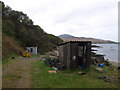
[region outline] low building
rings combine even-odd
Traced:
[[[26,50],[32,54],[37,54],[37,46],[32,46],[34,47],[26,47]]]
[[[64,64],[65,68],[68,69],[74,69],[80,66],[83,67],[89,67],[91,64],[92,63],[91,58],[91,42],[89,41],[70,41],[68,42],[67,42],[59,44],[59,57],[60,63]]]

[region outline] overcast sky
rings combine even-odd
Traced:
[[[62,34],[68,34],[80,37],[91,37],[101,39],[118,41],[118,1],[120,0],[2,0],[5,4],[9,6],[14,10],[22,11],[28,15],[34,22],[35,26],[36,25],[42,26],[40,27],[43,28],[45,32],[56,35],[56,36]]]

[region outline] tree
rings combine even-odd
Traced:
[[[29,18],[26,14],[22,14],[19,19],[20,19],[20,23],[21,22],[24,24],[29,25],[33,25],[33,21],[30,19]]]
[[[13,10],[10,14],[10,18],[15,22],[20,22],[21,16],[23,13],[21,12],[15,11]]]
[[[15,33],[14,29],[15,31],[15,24],[10,20],[3,20],[2,29],[3,33],[8,34],[6,35],[14,37]]]
[[[13,11],[11,10],[13,9],[8,6],[5,7],[4,3],[2,6],[2,15],[5,16],[9,16],[9,14]]]
[[[30,19],[29,18],[26,13],[25,15],[23,12],[14,11],[13,10],[10,14],[11,19],[15,22],[24,23],[22,24],[29,25],[33,25],[33,21]]]

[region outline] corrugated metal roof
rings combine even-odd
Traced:
[[[69,41],[67,42],[60,43],[57,45],[61,46],[59,45],[64,45],[68,43],[91,43],[91,41]]]

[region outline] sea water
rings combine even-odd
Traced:
[[[98,51],[94,51],[95,53],[105,55],[104,57],[105,59],[109,59],[109,61],[120,62],[119,58],[120,60],[120,56],[118,50],[119,50],[120,50],[120,44],[92,44],[94,45],[101,46],[98,48],[92,48]],[[118,49],[118,48],[119,48],[119,49]]]

